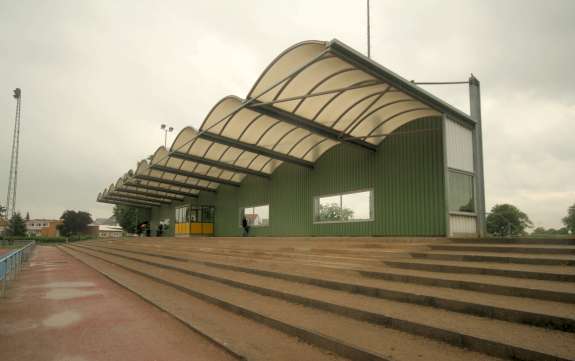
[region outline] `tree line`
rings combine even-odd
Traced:
[[[90,228],[87,226],[93,222],[90,213],[82,211],[66,210],[59,219],[63,222],[57,226],[57,228],[61,236],[67,237],[87,235]],[[8,220],[8,224],[2,236],[13,237],[26,237],[28,232],[25,220],[20,213],[16,213]],[[0,206],[0,218],[2,217],[6,209]],[[29,216],[26,217],[29,221]]]
[[[502,237],[511,236],[519,236],[528,235],[527,229],[533,227],[533,223],[529,218],[527,214],[523,212],[513,205],[509,204],[499,204],[494,206],[488,214],[486,220],[487,231],[490,235]],[[575,203],[567,209],[567,215],[561,219],[564,226],[558,229],[551,228],[547,229],[540,227],[535,228],[530,234],[535,236],[556,235],[575,235]]]

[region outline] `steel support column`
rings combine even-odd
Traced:
[[[474,139],[474,160],[475,182],[475,191],[477,210],[477,223],[478,233],[480,237],[486,237],[486,220],[484,175],[483,152],[482,129],[481,111],[480,82],[472,74],[469,79],[470,113],[471,117],[476,123],[473,131]]]

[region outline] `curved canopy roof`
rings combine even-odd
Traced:
[[[122,185],[104,193],[101,197],[136,195],[148,202],[151,197],[171,201],[176,197],[197,195],[199,191],[215,192],[220,184],[239,186],[247,174],[268,177],[284,162],[312,168],[315,162],[330,149],[340,143],[347,143],[374,152],[383,139],[401,126],[419,118],[446,114],[473,127],[474,121],[467,115],[338,41],[333,40],[329,42],[309,41],[299,43],[282,52],[260,75],[245,99],[234,96],[227,96],[216,103],[204,120],[199,130],[187,126],[178,134],[169,150],[163,147],[157,149],[149,163],[145,160],[139,162],[135,172],[130,172],[122,178]]]
[[[117,181],[114,186],[116,190],[137,195],[143,196],[147,196],[164,199],[178,201],[184,201],[184,196],[168,192],[149,189],[139,186],[135,186],[130,184],[124,183],[124,177],[120,177]]]

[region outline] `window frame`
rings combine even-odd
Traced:
[[[190,205],[183,205],[175,207],[175,215],[174,219],[176,224],[187,224],[191,223],[190,216]],[[179,220],[184,219],[184,222]]]
[[[447,179],[448,184],[447,191],[448,192],[447,197],[447,210],[449,215],[473,216],[477,216],[477,210],[476,189],[475,191],[476,184],[475,173],[464,170],[448,167],[447,168],[447,177],[449,178],[451,173],[455,173],[471,177],[471,195],[473,202],[473,212],[467,211],[455,210],[451,210],[452,195],[451,192],[451,182]]]
[[[253,225],[247,224],[251,228],[260,228],[269,227],[271,224],[271,208],[270,203],[265,203],[267,204],[262,204],[250,206],[240,207],[239,210],[239,219],[238,226],[239,228],[243,228],[242,223],[243,217],[245,213],[243,211],[246,209],[254,209],[258,207],[262,207],[267,206],[268,208],[268,223],[265,225]]]
[[[373,188],[366,188],[362,189],[337,193],[329,193],[317,195],[313,197],[313,203],[312,216],[313,224],[327,224],[350,223],[367,222],[371,222],[375,220],[375,209],[374,205],[375,193]],[[340,196],[340,209],[341,209],[343,200],[343,196],[351,194],[363,193],[366,192],[370,192],[369,202],[369,206],[370,218],[366,219],[338,220],[329,220],[323,221],[315,219],[319,212],[319,202],[320,198],[324,198],[336,196]]]

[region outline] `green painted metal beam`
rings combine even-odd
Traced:
[[[199,137],[214,142],[219,143],[251,152],[289,163],[295,164],[303,167],[310,168],[314,167],[313,163],[302,159],[281,153],[262,147],[219,135],[208,132],[199,133]]]
[[[214,192],[214,194],[217,190],[201,186],[196,185],[192,185],[187,183],[160,178],[149,176],[138,175],[134,175],[135,178],[144,180],[157,182],[180,187],[184,188],[200,190],[201,191]]]
[[[266,178],[270,178],[270,175],[266,173],[253,170],[248,168],[242,167],[227,163],[213,160],[196,156],[181,152],[175,152],[170,153],[171,157],[179,159],[191,161],[202,164],[215,167],[226,170],[239,173],[253,175],[259,177]]]
[[[206,175],[174,168],[157,165],[151,165],[150,168],[156,170],[172,174],[185,176],[203,180],[216,183],[229,185],[232,186],[239,187],[241,183],[237,182]]]

